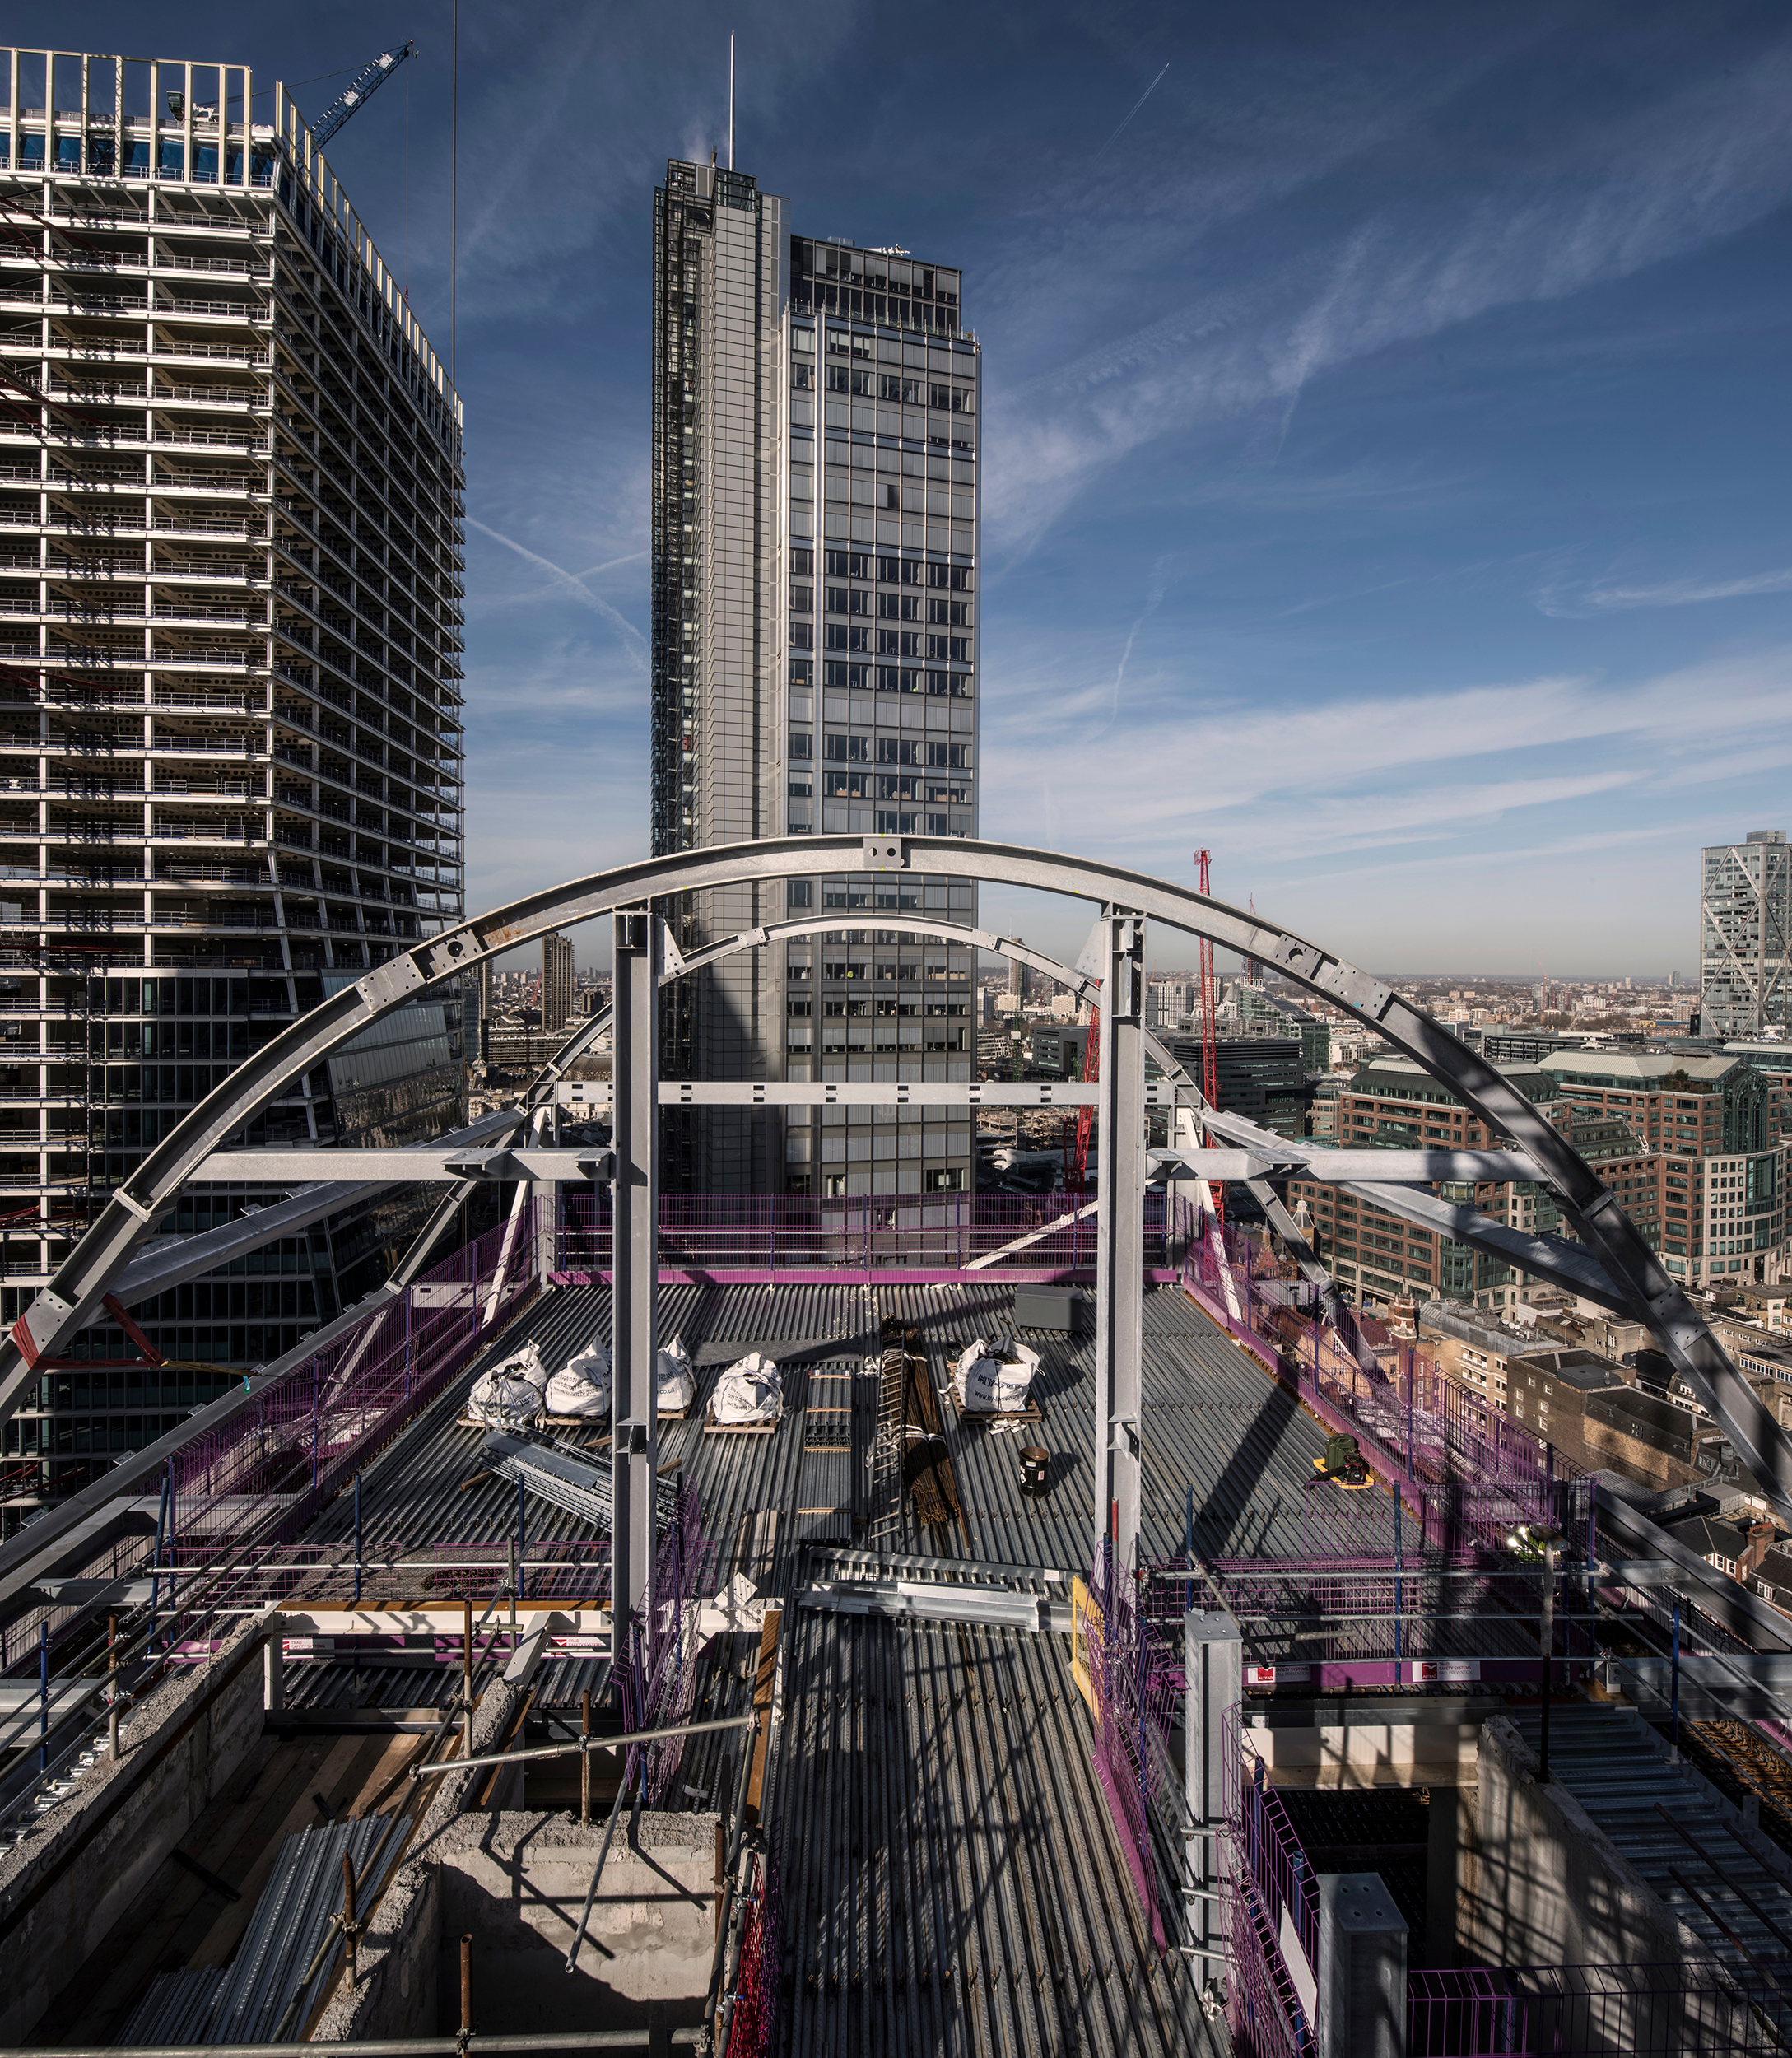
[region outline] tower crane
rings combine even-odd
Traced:
[[[313,140],[319,149],[334,136],[374,92],[388,80],[403,62],[418,54],[414,39],[395,49],[382,53],[369,63],[313,126]]]

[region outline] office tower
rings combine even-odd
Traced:
[[[793,235],[790,205],[742,174],[674,161],[655,196],[652,559],[653,831],[656,853],[808,831],[947,836],[975,834],[978,349],[960,324],[960,274],[900,254]],[[841,926],[775,950],[742,954],[680,984],[666,1009],[667,1069],[709,1078],[970,1078],[974,953],[877,924],[877,914],[975,915],[971,882],[849,873],[689,897],[677,913],[687,949],[770,920],[838,913]],[[789,1118],[747,1111],[668,1116],[665,1178],[698,1191],[790,1190],[826,1194],[957,1191],[971,1184],[969,1120],[836,1108]]]
[[[1031,968],[1024,960],[1017,957],[1009,959],[1007,991],[1011,999],[1010,1013],[1018,1013],[1026,1003],[1031,995],[1032,974]],[[1024,937],[1013,939],[1017,943],[1024,943]]]
[[[1742,844],[1706,848],[1702,853],[1699,979],[1701,1034],[1714,1038],[1757,1038],[1771,1028],[1783,1030],[1792,1018],[1788,986],[1792,962],[1792,852],[1783,829],[1749,831]]]
[[[226,1073],[311,1005],[462,913],[460,623],[463,508],[459,405],[443,367],[282,87],[258,100],[247,68],[16,50],[5,53],[11,97],[0,118],[0,1208],[9,1211],[0,1316],[10,1323],[49,1276],[105,1195]],[[235,1365],[265,1362],[379,1278],[407,1217],[364,1208],[269,1249],[265,1274],[193,1284],[136,1313],[168,1357]],[[286,1090],[244,1132],[247,1142],[399,1142],[454,1126],[463,1101],[458,999],[433,997],[386,1021]],[[207,1374],[125,1388],[119,1373],[51,1383],[7,1431],[7,1452],[106,1450],[147,1442],[216,1388]],[[161,1227],[201,1230],[235,1217],[253,1190],[215,1188],[188,1194]],[[38,1486],[74,1483],[89,1460],[45,1457]],[[93,1329],[80,1348],[128,1357],[115,1334]]]
[[[563,936],[557,931],[549,931],[542,938],[542,1026],[545,1033],[562,1031],[572,1019],[575,995],[575,948],[570,938]]]

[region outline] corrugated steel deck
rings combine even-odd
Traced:
[[[1631,1709],[1571,1703],[1551,1708],[1550,1776],[1565,1786],[1677,1916],[1699,1936],[1713,1958],[1735,1963],[1738,1956],[1783,1973],[1792,1932],[1792,1887],[1728,1825],[1727,1814],[1706,1782],[1687,1767],[1670,1762],[1661,1738]],[[1540,1714],[1515,1710],[1513,1724],[1534,1753],[1540,1746]]]
[[[1175,2053],[1226,2048],[1223,2029],[1205,2021],[1189,1967],[1156,1955],[1091,1767],[1091,1724],[1069,1676],[1068,1640],[990,1629],[901,1624],[803,1611],[787,1616],[786,1706],[769,1772],[766,1810],[780,1869],[785,1981],[780,2040],[789,2053]],[[661,1333],[682,1334],[698,1371],[698,1403],[687,1422],[662,1425],[662,1464],[683,1464],[698,1484],[718,1582],[742,1571],[765,1593],[790,1596],[803,1581],[805,1509],[845,1497],[847,1533],[859,1548],[1026,1567],[1083,1568],[1094,1543],[1091,1339],[1022,1331],[1043,1356],[1035,1391],[1044,1419],[1017,1435],[963,1426],[941,1408],[964,1519],[945,1530],[919,1525],[905,1492],[894,1508],[872,1506],[881,1319],[893,1315],[919,1332],[935,1387],[945,1387],[954,1349],[1012,1317],[1012,1288],[735,1286],[663,1291]],[[1217,1554],[1301,1549],[1304,1488],[1324,1435],[1185,1296],[1148,1292],[1145,1309],[1147,1548],[1155,1554],[1180,1549],[1191,1488],[1203,1549]],[[484,1434],[454,1419],[482,1359],[365,1475],[363,1543],[369,1558],[484,1538],[499,1552],[515,1530],[515,1489],[496,1479],[471,1485]],[[705,1435],[700,1418],[719,1367],[758,1346],[786,1367],[785,1418],[769,1436]],[[608,1327],[607,1288],[558,1289],[528,1308],[486,1359],[533,1337],[552,1367]],[[705,1655],[695,1718],[747,1707],[751,1665],[724,1641]],[[733,1790],[736,1739],[694,1739],[678,1777],[693,1805]],[[427,1669],[391,1668],[361,1673],[359,1701],[396,1706],[431,1697]],[[543,1671],[537,1706],[568,1711],[598,1668],[570,1661]],[[290,1672],[296,1702],[347,1699],[350,1668],[319,1664]],[[1031,1442],[1053,1453],[1051,1489],[1037,1501],[1021,1494],[1019,1449]],[[582,1535],[575,1519],[531,1499],[529,1545]],[[345,1495],[314,1525],[306,1542],[347,1543],[353,1518]]]

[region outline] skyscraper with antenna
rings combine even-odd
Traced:
[[[815,831],[969,836],[976,834],[980,348],[962,328],[961,273],[898,250],[793,233],[793,204],[734,169],[733,39],[728,167],[673,160],[654,198],[652,534],[653,835],[656,853]],[[665,1002],[668,1075],[766,1079],[871,1077],[968,1080],[975,1056],[972,951],[925,938],[919,923],[930,910],[964,920],[975,910],[972,883],[859,873],[691,896],[676,913],[685,949],[765,923],[837,917],[837,925],[777,943],[677,982]],[[971,1185],[972,1142],[966,1112],[835,1109],[790,1115],[759,1109],[669,1114],[664,1177],[693,1191],[808,1191],[823,1197],[959,1192]]]

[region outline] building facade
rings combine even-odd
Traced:
[[[0,1318],[11,1321],[55,1269],[100,1203],[225,1073],[329,992],[463,915],[461,651],[463,505],[460,405],[442,366],[282,86],[258,101],[246,68],[17,49],[5,53],[11,99],[0,116],[0,375],[8,391],[0,433],[0,1206],[8,1212]],[[250,1275],[193,1283],[136,1313],[168,1357],[216,1363],[218,1373],[66,1375],[6,1430],[26,1503],[86,1477],[96,1455],[147,1442],[244,1366],[273,1357],[358,1291],[405,1235],[405,1209],[383,1202],[268,1249]],[[452,1127],[462,1099],[459,996],[417,1004],[286,1088],[243,1133],[247,1143],[400,1142]],[[204,1229],[233,1218],[254,1190],[212,1188],[184,1196],[165,1230]],[[98,1357],[131,1355],[103,1328],[81,1339]]]
[[[1770,1029],[1785,1030],[1792,1016],[1792,850],[1784,830],[1750,831],[1741,844],[1705,848],[1701,854],[1699,966],[1701,1033],[1708,1037],[1757,1038]]]
[[[656,853],[813,831],[973,836],[976,832],[979,353],[961,325],[961,274],[891,252],[794,235],[790,204],[733,171],[674,161],[655,195],[652,558],[653,831]],[[664,1019],[669,1077],[970,1078],[975,1059],[974,952],[877,924],[877,915],[975,916],[972,883],[861,872],[691,896],[677,910],[682,948],[790,916],[839,915],[840,925],[801,942],[738,955],[672,989]],[[830,1108],[808,1115],[746,1110],[668,1115],[666,1183],[701,1191],[925,1194],[968,1188],[973,1160],[969,1122],[934,1111]]]
[[[1296,1179],[1290,1183],[1290,1200],[1304,1206],[1315,1226],[1315,1248],[1338,1279],[1366,1303],[1405,1299],[1467,1303],[1496,1312],[1524,1301],[1533,1290],[1514,1268],[1321,1182]],[[1339,1148],[1496,1148],[1485,1124],[1413,1059],[1383,1056],[1360,1066],[1348,1087],[1335,1096],[1334,1139]],[[1516,1229],[1548,1235],[1558,1227],[1559,1214],[1540,1186],[1487,1183],[1437,1186],[1442,1198],[1469,1204]],[[1529,1067],[1504,1067],[1505,1074],[1558,1127],[1568,1128],[1572,1110],[1548,1073]]]
[[[575,953],[572,939],[551,930],[542,938],[542,1027],[547,1034],[565,1030],[574,1017],[575,1000]]]
[[[1653,1208],[1664,1264],[1678,1281],[1707,1289],[1770,1283],[1784,1276],[1791,1255],[1785,1203],[1786,1146],[1780,1138],[1786,1078],[1734,1055],[1697,1056],[1657,1050],[1645,1052],[1559,1051],[1541,1062],[1571,1108],[1576,1138],[1590,1120],[1620,1117],[1650,1146],[1646,1162],[1595,1166],[1641,1227],[1647,1224],[1638,1207]]]

